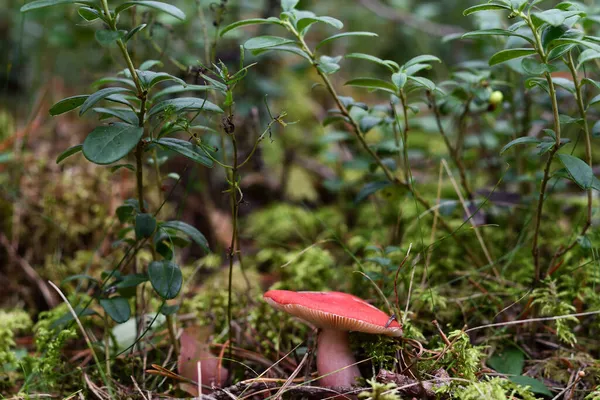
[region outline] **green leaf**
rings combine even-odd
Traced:
[[[522,60],[521,65],[523,69],[527,74],[534,75],[541,75],[547,72],[553,72],[557,70],[557,68],[550,64],[544,64],[533,58],[526,58]]]
[[[525,376],[513,376],[508,379],[517,385],[525,387],[529,387],[529,390],[534,393],[540,394],[551,397],[553,394],[546,386],[544,383],[538,380],[531,377]]]
[[[367,183],[359,192],[356,197],[354,201],[355,203],[359,203],[365,199],[372,194],[376,193],[376,192],[385,188],[391,185],[391,182],[387,180],[383,181],[378,181]]]
[[[67,158],[81,151],[83,146],[80,144],[73,146],[64,151],[57,157],[56,162],[58,164]]]
[[[136,274],[131,274],[123,276],[121,281],[117,282],[115,286],[119,289],[124,289],[134,287],[147,281],[148,281],[148,277],[146,274],[138,273]]]
[[[438,57],[431,55],[421,55],[413,58],[406,62],[402,67],[407,68],[413,65],[421,63],[437,62],[441,62],[441,61]]]
[[[398,90],[402,89],[406,83],[408,78],[406,73],[402,72],[398,72],[393,74],[391,78],[393,82],[396,86]]]
[[[221,108],[207,100],[198,98],[186,97],[171,99],[160,102],[151,108],[148,113],[148,116],[151,117],[166,110],[168,108],[173,110],[173,112],[178,113],[184,111],[206,111],[220,113],[224,113]]]
[[[526,57],[531,55],[536,54],[536,50],[527,48],[515,48],[513,49],[506,49],[498,52],[491,57],[489,61],[489,65],[492,66],[517,58]]]
[[[160,228],[166,228],[175,230],[183,233],[190,237],[193,241],[202,247],[206,252],[210,251],[209,247],[208,242],[203,234],[199,230],[192,226],[182,221],[168,221],[160,224]]]
[[[498,10],[509,10],[510,12],[510,8],[508,5],[500,4],[481,4],[483,5],[478,5],[470,7],[463,11],[463,15],[466,16],[479,12],[483,11]]]
[[[115,322],[120,323],[124,323],[130,318],[131,312],[128,300],[122,297],[114,297],[112,298],[104,299],[100,299],[99,303],[105,311]]]
[[[373,128],[383,122],[382,118],[369,115],[367,115],[360,119],[359,126],[361,131],[366,134],[367,133]]]
[[[137,70],[138,77],[139,77],[143,87],[149,90],[157,84],[161,82],[170,80],[175,81],[181,85],[185,86],[185,81],[179,78],[167,73],[163,72],[158,72],[143,70]]]
[[[268,51],[280,51],[289,52],[300,56],[304,58],[310,62],[312,61],[309,55],[295,44],[289,45],[285,45],[277,46],[266,48],[254,50],[251,51],[253,55],[258,56],[258,55]]]
[[[299,2],[299,0],[281,0],[281,6],[284,12],[288,12],[292,11],[296,7]]]
[[[376,33],[360,31],[356,31],[358,32],[346,32],[337,34],[324,39],[316,45],[316,50],[317,50],[324,45],[329,42],[341,38],[351,36],[362,36],[375,37],[379,36]]]
[[[125,37],[127,31],[121,30],[117,31],[109,30],[97,30],[95,33],[95,37],[98,42],[103,46],[107,46],[111,45],[116,42],[116,41]]]
[[[588,105],[588,107],[594,106],[598,104],[600,104],[600,95],[596,95],[595,97],[591,99]]]
[[[593,137],[600,137],[600,120],[598,121],[596,121],[591,131]]]
[[[192,92],[201,92],[209,90],[215,90],[215,87],[208,85],[173,85],[159,91],[155,93],[152,97],[153,100],[163,96],[168,95],[191,91]]]
[[[80,116],[93,107],[97,103],[107,97],[117,93],[125,92],[129,92],[130,90],[126,88],[116,87],[108,87],[110,88],[101,89],[89,96],[83,103],[79,112]]]
[[[552,26],[557,27],[564,23],[566,19],[577,15],[580,16],[584,16],[587,14],[582,11],[565,11],[557,9],[551,9],[541,12],[536,12],[532,13],[532,19],[538,26],[542,23],[546,23]]]
[[[429,79],[417,76],[408,76],[408,79],[417,85],[417,86],[426,88],[428,90],[432,91],[436,90],[436,88],[435,83],[434,83],[430,80]]]
[[[152,69],[153,67],[157,66],[162,67],[163,65],[163,63],[159,60],[146,60],[140,65],[139,70],[140,71],[148,71]]]
[[[127,124],[118,122],[107,126],[100,126],[94,129],[85,139],[83,145],[83,155],[90,161],[97,164],[102,165],[110,164],[119,160],[125,156],[137,145],[143,134],[143,128],[134,126]]]
[[[537,144],[541,142],[541,140],[535,137],[532,137],[526,136],[524,137],[520,137],[511,141],[502,148],[500,152],[501,155],[509,149],[514,146],[520,144]]]
[[[181,271],[175,263],[166,260],[164,261],[154,261],[148,265],[148,273],[149,279],[154,289],[163,299],[167,300],[175,298],[181,289],[183,280]]]
[[[399,66],[394,61],[390,66],[390,60],[384,60],[374,56],[368,54],[360,53],[351,53],[346,55],[345,54],[345,58],[349,58],[360,59],[370,61],[378,64],[390,69],[392,73],[399,71]],[[394,66],[395,63],[395,68]]]
[[[589,165],[582,160],[576,157],[566,154],[558,154],[559,159],[567,170],[572,180],[579,186],[583,189],[588,189],[592,188],[594,177],[592,169]]]
[[[139,126],[139,119],[137,114],[130,109],[126,108],[103,108],[99,107],[97,108],[93,108],[93,111],[100,114],[101,119],[112,117],[118,118],[124,122],[134,126]]]
[[[392,83],[375,78],[357,78],[346,82],[345,85],[352,86],[368,88],[368,89],[381,90],[395,94],[396,92],[396,87]]]
[[[499,352],[497,350],[487,361],[488,365],[499,373],[509,375],[522,375],[524,365],[525,355],[521,350],[511,345],[510,347],[506,348]]]
[[[305,34],[308,27],[317,22],[322,22],[332,26],[339,30],[343,28],[343,23],[339,20],[335,18],[325,16],[321,17],[315,16],[310,17],[302,18],[297,22],[297,30]]]
[[[185,13],[178,8],[170,4],[165,3],[157,1],[143,0],[131,0],[133,1],[128,1],[119,6],[115,9],[115,13],[118,14],[123,11],[129,8],[134,6],[138,6],[150,8],[158,10],[166,13],[182,21],[186,19]]]
[[[244,43],[244,48],[248,50],[256,50],[294,43],[293,40],[275,36],[258,36],[250,39]]]
[[[519,37],[533,44],[535,43],[534,40],[527,36],[520,34],[516,33],[516,32],[504,29],[484,29],[480,30],[468,32],[462,35],[462,39],[495,36],[512,36]]]
[[[163,305],[163,306],[160,311],[161,313],[162,314],[166,316],[174,314],[178,311],[180,307],[179,304],[175,304],[173,305]]]
[[[600,52],[600,45],[587,40],[583,40],[566,38],[560,38],[562,39],[557,39],[553,42],[558,45],[565,44],[569,44],[578,45],[592,49],[597,51]]]
[[[37,0],[24,5],[21,7],[20,12],[27,12],[39,9],[58,5],[69,4],[82,4],[91,6],[95,5],[95,1],[75,0]]]
[[[429,64],[422,63],[418,63],[410,66],[403,71],[409,76],[413,75],[422,70],[427,70],[432,68],[433,67]]]
[[[93,21],[101,17],[101,14],[96,10],[92,8],[86,7],[80,7],[78,10],[78,14],[85,20],[89,22],[89,21]]]
[[[220,36],[222,36],[226,33],[240,27],[251,25],[262,24],[281,24],[281,21],[276,18],[270,18],[266,19],[260,18],[255,18],[253,19],[248,19],[235,22],[223,28],[220,32]]]
[[[205,151],[199,146],[193,143],[184,140],[173,138],[160,138],[160,139],[153,141],[162,147],[178,153],[194,161],[211,168],[213,165],[213,160],[207,156]]]
[[[59,101],[51,107],[49,111],[50,115],[54,116],[62,114],[77,108],[81,106],[89,96],[87,95],[78,95],[69,97]]]
[[[135,222],[135,234],[138,239],[145,238],[149,238],[153,234],[156,229],[157,224],[156,220],[153,215],[146,213],[141,213],[136,215]]]
[[[127,169],[133,172],[135,172],[135,167],[131,164],[127,163],[125,164],[121,164],[115,165],[110,167],[110,172],[113,173],[123,168]]]
[[[591,61],[589,60],[599,59],[600,57],[600,51],[598,51],[591,49],[587,49],[580,53],[580,54],[578,58],[578,63],[576,69],[579,70],[582,65],[586,62]]]
[[[139,25],[128,32],[127,33],[123,38],[123,41],[126,43],[137,33],[144,29],[147,25],[148,24],[141,24]]]

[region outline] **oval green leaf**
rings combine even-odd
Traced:
[[[244,48],[248,50],[256,50],[268,48],[276,46],[284,45],[289,44],[294,42],[293,40],[275,36],[260,36],[258,37],[252,38],[244,43]]]
[[[131,312],[128,300],[122,297],[114,297],[112,298],[104,299],[100,299],[99,302],[101,306],[105,311],[115,322],[119,323],[123,323],[130,319]]]
[[[582,160],[576,157],[566,154],[560,153],[558,156],[560,160],[568,171],[569,175],[574,182],[583,189],[591,189],[594,179],[594,175],[591,167],[586,163]]]
[[[58,102],[51,107],[49,111],[50,115],[54,116],[62,114],[77,108],[81,106],[86,100],[90,96],[86,95],[78,95],[63,99]]]
[[[528,56],[536,54],[536,50],[528,48],[516,48],[512,49],[506,49],[496,53],[491,57],[489,61],[489,65],[492,66],[514,59]]]
[[[334,40],[345,37],[352,36],[364,36],[375,37],[379,36],[375,33],[371,32],[360,31],[356,31],[358,32],[346,32],[334,35],[322,40],[322,41],[317,44],[316,49],[318,49],[327,43]]]
[[[115,9],[115,13],[117,14],[129,8],[134,6],[138,6],[150,8],[158,10],[173,16],[178,19],[183,21],[186,17],[185,13],[178,8],[170,4],[165,3],[157,1],[143,0],[131,0],[133,1],[128,1],[119,6]]]
[[[240,27],[259,24],[282,24],[278,19],[274,18],[265,19],[261,18],[255,18],[253,19],[249,19],[235,22],[225,27],[221,30],[220,35],[221,36],[230,31],[236,29]]]
[[[101,89],[89,96],[83,103],[79,112],[80,116],[93,107],[97,103],[105,98],[117,93],[125,92],[131,90],[125,88],[119,87],[112,87],[108,88]]]
[[[136,214],[135,223],[135,234],[138,239],[145,238],[149,238],[153,234],[156,229],[157,224],[156,220],[153,215],[146,213]]]
[[[182,285],[182,274],[178,266],[174,263],[170,261],[153,261],[148,268],[148,275],[151,283],[154,289],[163,299],[167,300],[175,298],[181,289]]]
[[[160,138],[160,139],[153,141],[162,147],[176,152],[194,161],[211,168],[213,165],[213,160],[207,156],[205,151],[199,146],[193,143],[184,140],[173,138]]]
[[[150,117],[164,111],[168,108],[173,110],[173,112],[178,113],[184,111],[200,111],[200,110],[220,113],[224,113],[222,109],[216,105],[205,99],[188,97],[179,98],[166,100],[159,103],[152,107],[148,113]]]
[[[182,232],[188,236],[195,242],[203,248],[206,252],[210,251],[209,247],[208,242],[203,234],[199,230],[192,226],[182,221],[169,221],[161,224],[160,226],[163,228],[167,228]]]
[[[90,161],[97,164],[102,165],[110,164],[119,160],[125,156],[137,145],[143,134],[143,128],[134,126],[127,124],[118,122],[107,126],[100,126],[94,129],[85,139],[83,145],[83,155]]]
[[[67,158],[81,151],[83,146],[80,144],[73,146],[64,151],[57,157],[56,162],[58,164]]]

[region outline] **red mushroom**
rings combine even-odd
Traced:
[[[398,337],[402,335],[401,325],[395,320],[390,323],[390,319],[388,315],[360,298],[349,294],[338,292],[296,292],[284,290],[270,290],[263,295],[264,299],[275,308],[302,319],[320,328],[317,347],[317,367],[321,385],[325,387],[349,387],[355,384],[355,379],[361,376],[354,357],[349,346],[348,331],[354,331]]]

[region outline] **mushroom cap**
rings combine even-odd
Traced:
[[[346,331],[354,331],[398,337],[402,335],[402,326],[395,320],[389,323],[390,319],[389,315],[356,296],[340,292],[297,292],[285,290],[270,290],[263,295],[264,299],[275,308],[309,322],[322,329],[332,329]]]

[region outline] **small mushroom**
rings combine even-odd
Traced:
[[[395,320],[390,321],[390,316],[360,298],[349,294],[338,292],[298,292],[283,290],[270,290],[263,295],[264,299],[275,308],[306,321],[320,328],[317,346],[317,367],[321,385],[325,387],[349,387],[355,384],[355,379],[361,376],[354,357],[349,346],[348,331],[354,331],[398,337],[402,335],[401,325]]]

